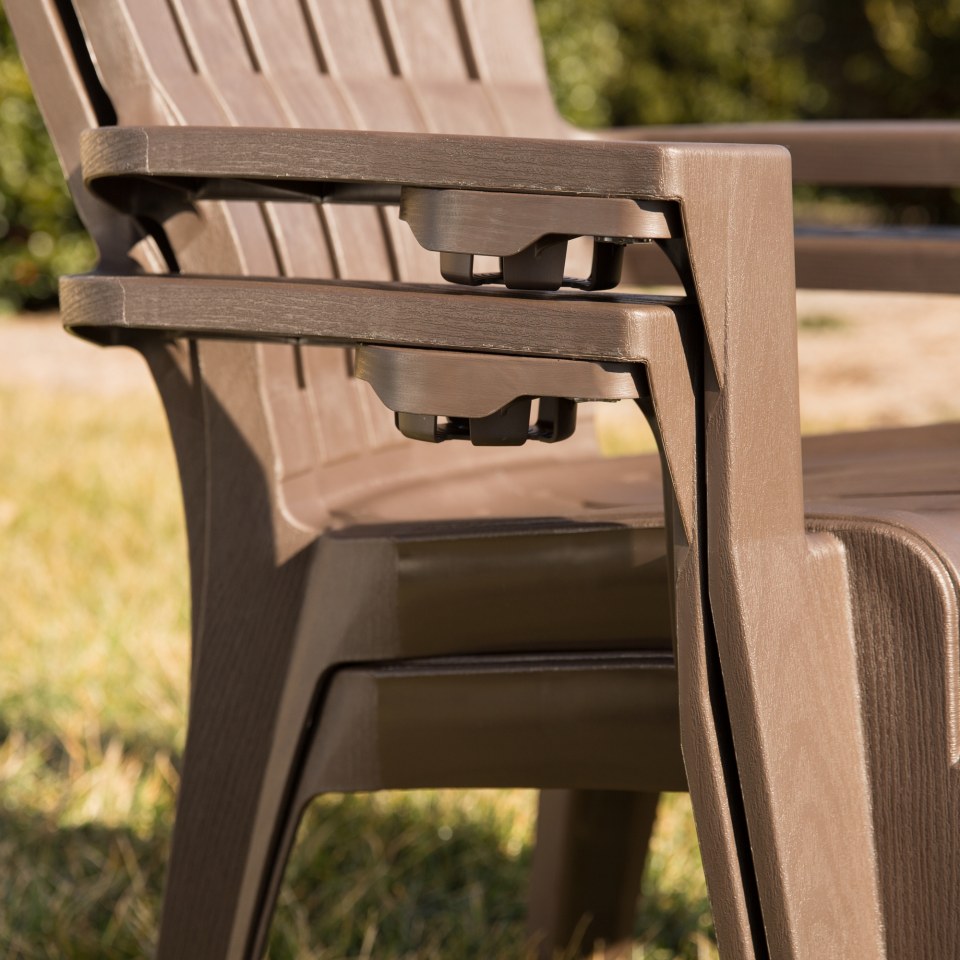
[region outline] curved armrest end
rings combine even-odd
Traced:
[[[696,157],[722,164],[729,158],[762,158],[776,147],[738,144],[705,146],[698,143],[632,143],[324,130],[224,127],[110,127],[87,131],[81,139],[83,175],[90,188],[117,206],[123,203],[123,185],[133,178],[150,180],[206,197],[263,199],[263,185],[338,200],[369,202],[373,194],[343,192],[344,185],[392,187],[388,202],[396,202],[396,188],[404,186],[661,200],[678,199],[684,192],[676,177],[676,156]]]

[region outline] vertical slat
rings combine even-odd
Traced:
[[[472,77],[472,58],[465,55],[464,40],[457,26],[449,0],[379,0],[385,22],[392,35],[398,66],[421,110],[428,131],[479,135],[503,133],[501,124],[483,86]]]
[[[226,118],[233,124],[251,126],[288,126],[292,121],[255,65],[248,43],[230,0],[171,0],[179,9],[181,23],[201,72],[206,76]],[[266,205],[271,237],[282,272],[291,276],[330,277],[330,263],[325,241],[314,211],[307,204]]]
[[[328,58],[302,0],[277,0],[270,4],[236,0],[250,42],[256,52],[261,70],[295,125],[317,128],[349,128],[355,125],[354,117],[335,82],[327,74]],[[363,447],[373,449],[402,442],[389,413],[370,395],[369,387],[350,378],[339,351],[309,346],[302,351],[303,386],[326,466],[342,460]],[[319,225],[327,243],[333,275],[342,279],[393,280],[392,264],[379,215],[375,208],[332,206],[317,210]]]
[[[423,119],[409,89],[399,75],[390,44],[384,40],[383,25],[379,22],[371,0],[304,0],[325,58],[330,75],[336,80],[352,110],[357,128],[401,132],[415,132],[423,129]]]
[[[269,5],[249,0],[236,0],[251,43],[256,52],[263,75],[278,100],[283,103],[291,125],[321,129],[354,128],[356,122],[337,84],[326,74],[327,54],[323,49],[302,0],[275,0]],[[327,238],[332,270],[338,278],[392,280],[391,264],[381,236],[380,222],[374,209],[361,207],[329,207],[322,211],[321,228]]]
[[[516,83],[548,91],[547,76],[540,38],[532,4],[515,0],[449,0],[459,10],[459,18],[468,32],[477,73],[481,80],[497,83]]]
[[[474,90],[459,53],[459,39],[448,8],[431,0],[430,10],[396,9],[382,0],[304,0],[315,38],[327,69],[343,91],[361,128],[387,130],[441,130],[479,133],[493,132],[494,114],[481,95],[478,108],[464,110],[463,100],[458,100],[454,91]],[[441,282],[437,256],[421,248],[393,209],[387,209],[382,216],[396,279]],[[368,426],[381,444],[397,444],[393,422],[367,388],[357,387],[353,389]],[[425,94],[410,82],[412,73],[438,71],[440,86],[447,85],[442,96]],[[425,38],[408,24],[412,15],[431,33]],[[460,122],[464,113],[471,115],[468,123]]]
[[[405,78],[399,75],[398,45],[386,16],[377,16],[384,9],[370,0],[304,0],[331,75],[350,104],[358,129],[422,132],[428,128],[422,108]],[[399,221],[394,210],[390,210],[386,225],[394,259],[399,269],[396,279],[441,282],[437,257],[419,247],[406,225]]]
[[[222,6],[129,0],[131,19],[160,83],[179,97],[174,107],[186,122],[240,123],[267,125],[285,123],[282,110],[253,68],[247,45],[232,11]],[[257,396],[262,388],[268,420],[274,427],[276,474],[284,499],[321,497],[315,472],[322,455],[298,386],[290,347],[266,346],[242,348],[256,351],[258,362],[240,368],[261,373],[248,387]],[[278,272],[329,275],[330,262],[312,209],[304,207],[272,208],[268,205],[234,204],[229,207],[247,272],[270,275]],[[217,242],[207,237],[204,248]],[[197,269],[189,259],[183,267]]]
[[[267,79],[275,96],[286,105],[287,112],[299,125],[321,129],[349,129],[355,126],[347,105],[337,87],[327,75],[326,58],[306,16],[303,0],[271,0],[270,4],[257,0],[235,0],[235,6],[244,23],[247,37],[260,69]]]
[[[317,493],[309,478],[326,464],[359,456],[373,447],[377,438],[369,434],[365,413],[356,402],[356,390],[350,385],[341,351],[310,350],[292,364],[285,348],[260,347],[264,389],[279,455],[278,464],[285,497],[290,502],[304,502]],[[198,55],[233,121],[244,125],[261,126],[302,122],[302,118],[288,115],[288,106],[275,94],[271,81],[273,74],[264,73],[257,48],[265,58],[268,48],[261,40],[266,31],[255,32],[252,22],[238,19],[230,0],[176,0],[182,5],[184,22],[195,32]],[[332,269],[324,232],[315,209],[306,205],[265,205],[273,240],[285,274],[296,276],[331,276]],[[290,44],[289,54],[294,55],[307,53],[303,45]],[[301,21],[299,35],[306,36],[305,22]],[[321,475],[313,480],[318,488],[322,486]],[[368,241],[368,249],[374,249],[375,236]]]
[[[531,4],[514,0],[450,0],[456,5],[460,22],[469,42],[477,73],[496,108],[505,132],[512,136],[562,138],[568,134],[555,106],[550,92],[539,33]]]
[[[109,4],[100,0],[76,0],[75,6],[102,80],[117,112],[120,124],[172,124],[223,125],[225,118],[204,78],[197,74],[181,40],[178,27],[166,3],[159,0],[115,0]],[[275,273],[275,260],[270,239],[257,209],[248,204],[208,205],[203,208],[206,219],[202,233],[195,224],[171,222],[166,225],[183,269],[198,272]]]
[[[290,124],[320,128],[352,125],[351,117],[330,78],[321,72],[326,57],[298,0],[277,0],[269,5],[241,2],[238,7],[244,28],[244,39],[251,47],[261,72],[256,78],[269,86],[276,101],[283,104]],[[368,409],[370,388],[350,377],[341,351],[324,348],[305,348],[300,355],[300,391],[296,398],[307,406],[301,417],[315,425],[323,467],[346,460],[398,439],[390,414],[377,402],[375,409]],[[379,216],[374,208],[328,208],[321,212],[303,207],[311,216],[311,235],[299,241],[325,247],[328,241],[335,251],[323,273],[351,279],[392,279],[392,269]],[[291,411],[281,412],[279,401],[296,399],[289,389],[278,384],[271,395],[275,431],[282,446],[284,437],[297,438],[280,423]],[[291,232],[280,227],[276,233],[280,241]],[[297,275],[311,275],[295,265],[291,272]]]
[[[311,388],[309,402],[313,404],[318,418],[323,426],[325,466],[329,467],[353,459],[365,448],[372,448],[381,437],[369,426],[365,397],[369,390],[368,385],[350,376],[348,365],[342,351],[319,348],[307,348],[302,353],[305,377]],[[384,434],[390,442],[395,442],[396,430]],[[392,415],[387,410],[382,418],[392,420]],[[380,403],[380,411],[386,411]]]

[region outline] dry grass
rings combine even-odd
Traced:
[[[175,470],[160,408],[135,361],[121,351],[95,352],[43,324],[5,325],[0,335],[0,664],[0,959],[143,957],[152,951],[184,729],[188,609],[184,543]],[[526,791],[449,791],[324,798],[310,811],[283,890],[271,945],[272,958],[421,957],[524,956],[523,898],[531,847],[535,797]],[[810,428],[917,422],[960,415],[955,388],[957,299],[809,295],[801,303],[800,359],[804,422]],[[656,960],[717,956],[688,799],[665,797],[648,867],[635,956]],[[652,448],[652,438],[635,410],[621,404],[602,408],[604,447],[612,455]]]
[[[0,537],[0,664],[0,958],[142,958],[153,950],[184,724],[188,618],[184,541],[175,468],[159,404],[149,391],[64,389],[21,383],[0,387]],[[271,945],[272,958],[525,956],[523,905],[536,801],[530,791],[442,791],[323,798],[310,811],[282,893]],[[688,800],[674,795],[665,799],[646,881],[651,892],[638,923],[637,956],[658,960],[713,957],[710,920]]]
[[[142,956],[155,928],[155,909],[176,779],[173,760],[183,735],[186,611],[184,550],[175,474],[158,405],[148,396],[130,396],[121,404],[74,394],[22,389],[0,391],[0,477],[0,532],[4,546],[0,559],[0,661],[5,665],[0,697],[0,800],[3,819],[0,939],[10,957]]]

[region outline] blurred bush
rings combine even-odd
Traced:
[[[57,277],[62,273],[79,272],[90,268],[95,258],[94,248],[73,209],[57,159],[46,133],[17,53],[5,15],[0,10],[0,313],[49,306],[55,301]]]
[[[553,88],[561,112],[576,124],[589,127],[710,121],[725,122],[793,117],[817,106],[807,103],[808,83],[801,57],[790,51],[790,26],[794,0],[744,0],[722,4],[704,0],[661,0],[537,0],[536,7]]]
[[[703,0],[535,0],[555,97],[564,115],[579,125],[592,126],[785,119],[956,118],[960,115],[960,86],[955,81],[960,55],[960,4],[955,0],[740,0],[724,4]]]
[[[535,0],[551,79],[561,112],[576,125],[594,126],[810,118],[960,118],[960,85],[954,81],[960,57],[960,0],[738,0],[724,4],[699,0]],[[56,275],[87,269],[95,253],[74,213],[15,50],[5,16],[0,9],[0,310],[49,306],[56,294]],[[960,191],[859,191],[856,196],[880,209],[883,219],[910,222],[960,221]]]
[[[810,82],[820,90],[821,105],[810,115],[822,118],[960,118],[960,86],[956,82],[960,53],[960,4],[955,0],[859,0],[850,3],[833,0],[795,0],[794,41],[807,68]]]
[[[951,0],[741,0],[724,4],[705,0],[535,0],[553,90],[562,113],[576,124],[590,127],[674,123],[756,121],[782,119],[909,119],[960,118],[960,84],[955,83],[960,56],[960,1]],[[830,201],[831,218],[843,219],[842,206],[871,222],[914,223],[960,223],[960,190],[934,189],[837,191],[805,188],[798,193],[808,211],[812,202]]]

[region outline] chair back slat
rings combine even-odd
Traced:
[[[308,12],[313,32],[331,76],[349,105],[356,129],[422,132],[426,129],[423,113],[409,85],[398,73],[396,43],[384,17],[379,16],[383,7],[371,0],[353,3],[336,0],[305,0],[304,8]],[[381,220],[386,233],[386,242],[393,279],[441,282],[437,258],[419,246],[406,226],[393,215]]]
[[[378,403],[366,384],[353,380],[342,349],[306,348],[291,357],[289,347],[263,346],[259,353],[268,417],[273,429],[279,479],[289,501],[314,502],[321,497],[332,466],[402,440],[393,428],[391,415]],[[195,33],[199,59],[234,122],[246,125],[310,125],[319,117],[293,113],[289,73],[277,67],[278,44],[269,41],[283,24],[264,15],[265,5],[257,4],[258,18],[227,0],[180,0],[184,19]],[[315,277],[346,276],[344,266],[353,266],[353,279],[392,279],[393,271],[381,218],[374,210],[340,210],[322,221],[315,206],[266,203],[263,207],[282,273],[292,276]],[[349,255],[335,272],[328,241],[333,234]],[[314,56],[311,87],[322,77]],[[216,23],[232,22],[232,30],[215,32]],[[305,35],[308,27],[301,13],[299,33]],[[281,0],[270,5],[270,14],[285,6]],[[349,230],[349,220],[359,220],[359,229]],[[310,66],[305,60],[300,45],[301,67]],[[305,71],[295,78],[301,83],[307,79]],[[288,7],[287,23],[296,21]],[[324,106],[326,120],[333,112]]]
[[[498,113],[505,135],[563,139],[568,134],[568,129],[559,116],[549,88],[538,29],[532,5],[511,0],[456,0],[456,5],[472,56],[478,78],[483,84]]]
[[[458,28],[452,4],[445,0],[381,0],[385,21],[391,33],[399,70],[419,106],[426,131],[486,135],[503,134],[501,123],[483,85],[477,82],[471,56],[464,43],[465,35]]]
[[[250,45],[254,52],[261,70],[270,80],[275,93],[286,105],[289,115],[301,125],[319,129],[355,129],[356,124],[338,87],[330,77],[325,54],[320,45],[313,22],[302,0],[278,0],[267,5],[260,0],[236,0],[236,6],[246,27]]]
[[[261,71],[245,25],[237,16],[230,0],[174,0],[182,30],[197,68],[205,78],[228,123],[243,126],[289,126],[295,122],[274,92],[268,78]],[[329,278],[332,274],[327,244],[314,208],[304,204],[263,204],[261,210],[276,260],[274,270],[284,275]]]
[[[273,423],[289,420],[298,404],[303,407],[299,415],[314,426],[317,471],[322,467],[329,477],[330,467],[376,449],[404,443],[392,424],[392,416],[374,397],[366,384],[353,379],[341,351],[324,348],[305,348],[298,357],[298,390],[289,389],[279,371],[288,367],[287,359],[265,350],[264,363]],[[270,5],[248,3],[238,9],[243,35],[259,67],[258,79],[269,85],[276,102],[285,105],[285,123],[304,127],[353,126],[354,122],[333,82],[324,74],[325,58],[307,12],[297,0],[280,0]],[[289,222],[277,226],[276,241],[304,249],[323,248],[329,261],[322,275],[308,265],[292,264],[291,276],[334,276],[350,279],[392,280],[398,277],[393,237],[387,231],[384,217],[375,208],[325,208],[291,207],[313,218],[298,235]],[[277,429],[284,478],[291,474],[290,463],[296,463],[297,477],[302,469],[303,438],[295,432]],[[283,43],[283,36],[293,25],[299,29],[299,43]],[[298,448],[291,456],[282,456],[285,441]],[[313,97],[303,97],[304,88],[315,91]],[[315,95],[319,87],[328,95],[322,98]]]
[[[121,125],[241,125],[559,136],[563,132],[551,103],[532,13],[527,3],[505,0],[72,0],[96,69]],[[216,400],[216,368],[229,366],[231,378],[252,377],[248,390],[261,399],[273,446],[279,497],[292,515],[305,503],[320,523],[329,506],[361,494],[365,484],[383,485],[383,475],[366,459],[376,455],[399,479],[451,468],[476,452],[430,449],[403,439],[367,384],[351,377],[348,356],[341,349],[219,343],[199,345],[207,385]],[[368,207],[204,202],[201,220],[185,214],[163,224],[181,269],[186,272],[440,282],[436,255],[422,249],[394,212]],[[517,451],[483,451],[482,458],[511,459]],[[36,0],[54,11],[58,0]],[[236,351],[235,359],[222,362],[226,350]],[[155,252],[149,268],[162,268]]]
[[[261,75],[255,71],[241,28],[232,11],[219,10],[220,19],[212,22],[207,16],[212,7],[150,0],[114,0],[113,4],[77,0],[78,8],[106,86],[116,104],[121,123],[170,122],[223,125],[232,123],[265,126],[291,123]],[[313,208],[306,205],[204,204],[205,235],[190,243],[178,240],[175,227],[171,238],[182,270],[197,272],[239,272],[263,275],[331,276],[331,266],[325,239]],[[320,477],[324,454],[308,403],[299,386],[298,364],[290,346],[236,345],[231,369],[251,378],[248,390],[263,397],[266,420],[273,427],[278,493],[286,501],[314,502],[318,516],[324,511]],[[145,111],[142,95],[134,97],[125,85],[131,46],[140,55],[134,58],[155,95],[146,102],[148,111],[163,111],[156,117]],[[216,377],[226,345],[200,346],[210,392],[218,394]],[[339,350],[329,360],[343,378],[343,360]],[[237,389],[234,372],[226,386]],[[245,363],[239,356],[242,352],[251,355]]]
[[[111,0],[105,3],[94,0],[74,0],[74,5],[102,80],[116,110],[120,124],[175,124],[218,125],[224,122],[220,106],[192,61],[192,55],[166,2],[140,2],[136,0]]]
[[[399,75],[391,39],[372,0],[349,3],[342,0],[304,0],[304,7],[307,12],[330,76],[334,78],[351,110],[356,128],[401,132],[422,130],[422,118],[408,88]]]
[[[344,98],[337,83],[327,73],[327,54],[321,46],[313,20],[302,0],[277,0],[269,5],[257,0],[242,0],[238,6],[250,44],[255,51],[263,76],[279,102],[285,105],[286,122],[294,126],[317,128],[358,128],[357,119]],[[328,276],[347,279],[390,280],[397,279],[391,238],[385,233],[383,219],[374,208],[329,206],[317,210],[317,226],[321,231],[330,263]]]
[[[74,4],[103,83],[117,113],[120,125],[147,124],[225,125],[227,121],[223,108],[195,61],[181,23],[167,3],[156,0],[75,0]],[[260,210],[252,204],[204,204],[204,228],[198,231],[196,223],[173,221],[165,225],[182,270],[200,273],[239,273],[271,275],[276,273],[276,259],[269,233]]]

